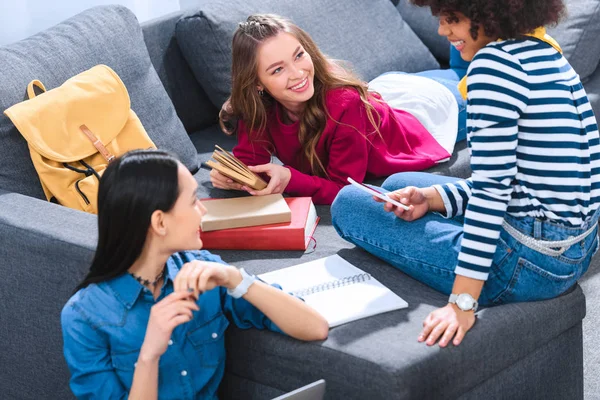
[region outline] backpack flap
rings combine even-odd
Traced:
[[[15,105],[4,111],[27,141],[30,147],[43,156],[51,160],[62,163],[69,163],[84,159],[100,151],[99,146],[107,145],[121,132],[128,120],[130,111],[130,98],[122,81],[112,69],[104,65],[98,65],[71,78],[59,87]],[[87,128],[100,142],[94,145],[82,126]],[[35,94],[30,90],[30,96]]]

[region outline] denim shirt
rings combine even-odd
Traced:
[[[136,364],[145,335],[151,308],[154,304],[173,292],[173,280],[183,264],[196,259],[224,263],[221,258],[206,251],[175,253],[167,262],[167,273],[159,297],[155,300],[150,292],[127,273],[108,281],[90,285],[78,291],[64,306],[61,316],[64,344],[64,354],[71,373],[70,386],[75,396],[81,399],[95,398],[126,399],[131,388]],[[224,374],[225,358],[224,334],[230,320],[242,329],[252,327],[282,332],[264,314],[244,299],[235,299],[228,295],[225,288],[219,287],[202,294],[197,302],[200,310],[194,311],[192,320],[175,328],[166,351],[159,360],[158,393],[159,399],[216,399],[217,390]]]

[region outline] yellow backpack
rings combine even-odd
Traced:
[[[98,65],[73,77],[57,88],[47,91],[39,80],[31,81],[27,88],[29,100],[17,104],[4,111],[28,143],[31,157],[47,199],[68,207],[97,214],[97,193],[101,175],[112,160],[130,150],[156,148],[137,116],[130,108],[130,100],[127,90],[118,75],[110,68],[104,65]],[[45,92],[36,96],[35,87]]]

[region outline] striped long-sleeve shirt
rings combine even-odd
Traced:
[[[472,172],[472,178],[453,184],[435,186],[445,204],[448,218],[464,214],[464,233],[455,274],[486,281],[496,248],[505,213],[518,217],[528,216],[546,219],[569,226],[580,226],[600,205],[600,147],[597,123],[586,94],[578,76],[564,57],[548,44],[537,39],[530,38],[490,43],[478,52],[471,63],[467,77],[467,129]]]

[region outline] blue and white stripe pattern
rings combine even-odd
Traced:
[[[448,218],[465,213],[464,234],[455,274],[486,281],[492,262],[505,213],[518,217],[527,216],[546,219],[569,226],[580,226],[600,205],[600,147],[597,123],[586,94],[578,76],[564,57],[547,43],[533,38],[524,40],[511,40],[491,43],[477,53],[469,67],[467,82],[468,93],[467,118],[468,143],[471,156],[472,177],[468,180],[436,187],[445,203]]]

